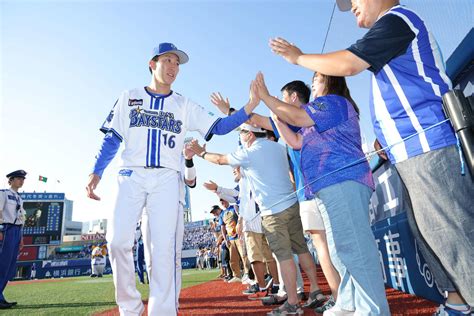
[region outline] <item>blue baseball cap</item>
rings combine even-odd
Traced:
[[[172,53],[178,56],[180,64],[184,64],[188,62],[189,58],[187,54],[184,52],[178,49],[174,44],[164,42],[166,43],[160,43],[159,46],[155,47],[153,50],[152,54],[151,59],[157,56],[159,56],[168,53]]]

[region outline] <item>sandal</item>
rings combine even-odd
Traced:
[[[305,308],[314,308],[318,307],[322,305],[326,302],[328,298],[324,295],[320,289],[310,293],[309,296],[308,300],[306,302],[303,306]],[[318,297],[319,295],[319,299]]]
[[[265,297],[265,298],[261,300],[263,305],[267,306],[270,305],[276,305],[283,304],[287,299],[286,297],[282,298],[275,295],[273,295],[271,296]]]

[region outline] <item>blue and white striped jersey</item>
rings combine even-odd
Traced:
[[[449,122],[442,123],[438,126],[427,131],[424,130],[446,119],[442,107],[442,95],[451,89],[451,83],[445,72],[443,59],[436,41],[422,19],[414,12],[401,5],[393,7],[378,20],[362,39],[347,49],[371,65],[369,70],[373,71],[370,104],[372,119],[376,136],[383,147],[392,146],[388,153],[391,162],[396,163],[429,151],[445,147],[456,143],[454,132]],[[419,133],[420,134],[405,140],[408,136]]]
[[[144,88],[131,89],[122,93],[101,129],[104,132],[112,131],[126,145],[122,154],[122,167],[165,167],[178,171],[182,170],[182,153],[186,131],[198,131],[206,140],[219,118],[187,98],[173,91],[167,95],[155,95],[150,93]]]

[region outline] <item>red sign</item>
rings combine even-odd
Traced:
[[[19,251],[18,260],[19,261],[24,261],[35,260],[37,259],[38,249],[40,247],[34,246],[25,246]]]

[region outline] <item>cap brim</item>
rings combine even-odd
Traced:
[[[172,50],[165,53],[172,53],[177,55],[179,59],[180,64],[184,64],[188,62],[189,60],[189,59],[188,55],[184,52],[180,50]]]
[[[352,5],[351,0],[336,0],[337,5],[339,10],[343,12],[350,11],[352,7]]]

